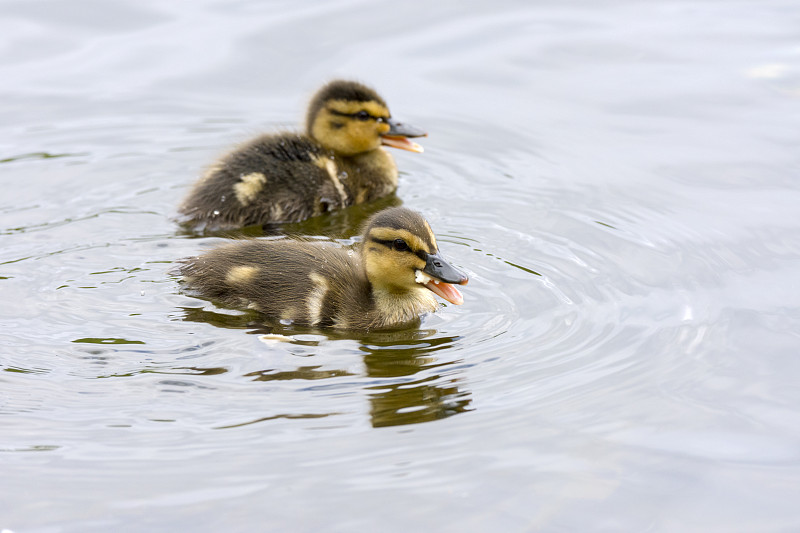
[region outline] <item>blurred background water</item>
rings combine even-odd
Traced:
[[[398,2],[174,1],[25,0],[0,3],[0,296],[0,527],[19,533],[119,531],[800,531],[800,180],[800,7],[795,1],[673,0]],[[463,307],[448,306],[413,330],[365,335],[301,331],[293,343],[264,343],[257,317],[182,295],[170,270],[176,261],[222,242],[221,236],[189,236],[172,222],[177,204],[208,163],[233,145],[258,133],[299,126],[309,94],[333,77],[357,78],[377,88],[396,116],[428,130],[424,155],[393,151],[402,173],[397,196],[287,229],[346,240],[356,234],[358,222],[381,206],[400,203],[424,213],[437,233],[443,254],[471,273]]]

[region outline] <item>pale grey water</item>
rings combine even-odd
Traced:
[[[19,533],[135,531],[800,531],[800,51],[800,4],[794,1],[402,2],[113,2],[51,0],[0,3],[0,296],[0,527]],[[427,215],[447,256],[472,274],[462,307],[447,307],[414,330],[369,336],[306,334],[293,344],[269,345],[260,341],[253,318],[181,294],[169,271],[174,261],[220,242],[221,238],[186,236],[171,220],[178,202],[205,165],[237,141],[300,122],[306,98],[319,84],[335,76],[357,77],[380,90],[397,116],[429,130],[425,154],[394,153],[403,173],[396,200]],[[295,229],[347,238],[366,209]]]

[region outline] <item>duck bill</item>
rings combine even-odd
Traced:
[[[415,127],[395,120],[390,118],[386,121],[390,128],[385,134],[381,135],[381,142],[384,145],[419,153],[424,151],[423,147],[416,143],[408,139],[411,138],[428,136],[425,131]]]
[[[443,299],[455,305],[459,305],[463,304],[463,297],[454,284],[465,285],[468,281],[468,277],[462,272],[443,259],[437,254],[428,254],[426,265],[422,272],[433,278],[424,285],[427,288]]]

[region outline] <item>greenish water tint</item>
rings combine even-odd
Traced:
[[[730,2],[692,1],[379,3],[356,0],[318,4],[211,0],[203,3],[5,2],[0,19],[0,97],[0,296],[0,528],[21,532],[194,531],[794,531],[800,529],[800,388],[800,296],[799,57],[795,1]],[[272,238],[290,232],[352,245],[370,214],[396,204],[421,211],[431,223],[444,256],[470,274],[462,306],[447,305],[414,328],[364,334],[309,330],[265,323],[257,313],[223,308],[183,293],[173,270],[180,260],[236,238]],[[200,235],[174,221],[180,199],[214,159],[257,133],[290,129],[302,123],[306,99],[321,83],[341,75],[374,84],[397,117],[426,129],[425,154],[392,151],[400,170],[399,191],[386,199],[297,224]]]
[[[124,339],[118,338],[83,338],[70,341],[74,343],[99,344],[145,344],[145,342],[141,341]]]
[[[36,153],[32,153],[19,155],[0,159],[0,163],[6,163],[18,161],[28,159],[47,159],[65,157],[80,156],[84,156],[89,155],[85,153],[81,154],[52,154],[44,152],[38,152]]]

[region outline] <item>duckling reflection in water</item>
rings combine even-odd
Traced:
[[[425,136],[425,132],[393,119],[385,102],[374,90],[357,82],[336,80],[322,87],[311,100],[307,113],[305,134],[284,133],[263,135],[235,149],[210,167],[204,176],[196,183],[179,209],[182,221],[198,229],[220,230],[233,229],[251,225],[299,221],[334,210],[379,198],[395,190],[397,185],[397,168],[392,156],[380,146],[385,145],[422,153],[422,148],[407,138]]]
[[[463,296],[453,284],[466,285],[468,277],[440,256],[435,237],[428,223],[419,213],[398,206],[379,212],[366,223],[360,243],[352,250],[329,243],[283,239],[242,241],[220,247],[203,255],[185,260],[180,270],[188,290],[230,306],[241,306],[259,311],[273,321],[289,321],[300,326],[328,327],[352,330],[388,329],[417,323],[423,314],[436,311],[439,305],[434,294],[457,306],[463,303]]]

